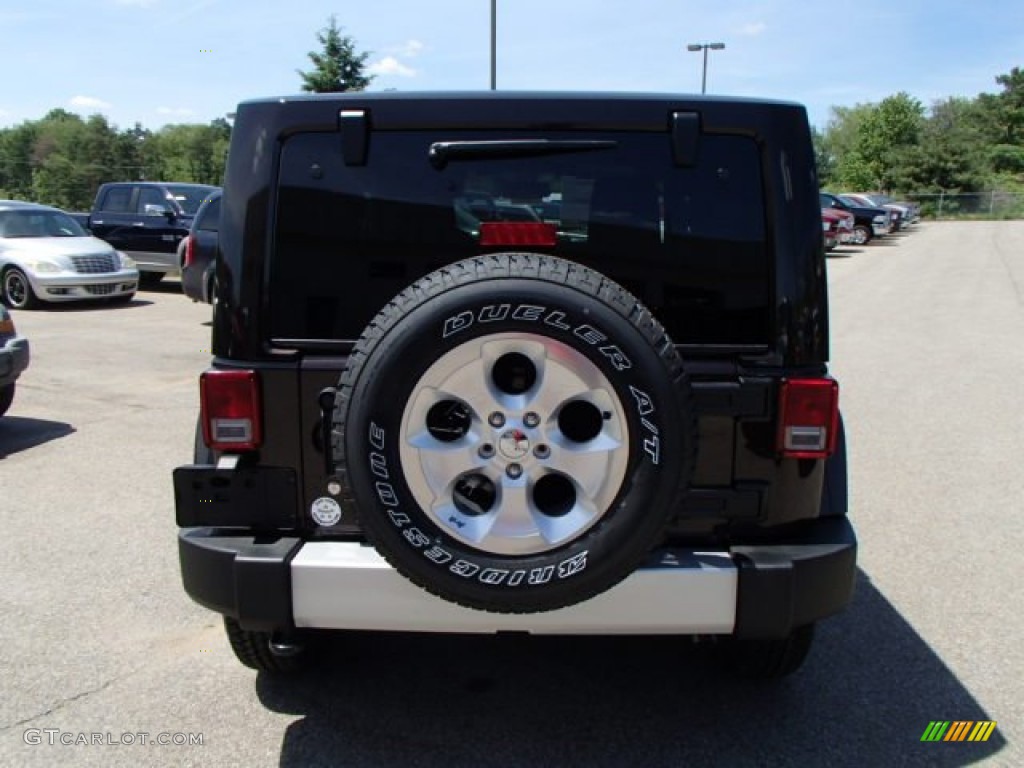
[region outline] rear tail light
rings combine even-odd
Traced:
[[[261,406],[259,380],[255,370],[207,370],[200,377],[201,401],[201,412],[204,440],[210,448],[220,451],[238,452],[257,449],[262,441]]]
[[[195,236],[190,234],[186,240],[186,247],[185,247],[183,267],[187,267],[190,266],[194,258]]]
[[[834,379],[817,378],[813,379],[786,379],[781,384],[779,406],[779,426],[777,436],[777,449],[785,458],[825,458],[834,452],[838,422],[838,384]]]

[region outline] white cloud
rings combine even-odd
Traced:
[[[70,106],[85,109],[106,109],[111,107],[111,104],[95,97],[77,95],[69,100]]]
[[[415,58],[425,50],[425,45],[420,41],[414,39],[410,39],[399,45],[389,47],[384,49],[389,53],[406,58]]]
[[[747,37],[755,37],[759,36],[767,29],[767,25],[762,22],[753,22],[743,25],[738,31],[739,35]]]
[[[191,116],[195,114],[194,110],[187,108],[180,107],[174,108],[164,106],[160,106],[156,110],[158,114],[166,116],[179,116],[183,117],[187,116]]]
[[[370,74],[387,76],[391,75],[403,77],[414,77],[418,74],[416,70],[403,64],[397,58],[388,56],[368,66],[367,70]]]

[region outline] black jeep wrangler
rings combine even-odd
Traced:
[[[836,383],[828,374],[828,303],[816,173],[806,112],[796,104],[672,95],[563,93],[354,94],[248,101],[237,109],[223,197],[211,368],[200,375],[201,411],[193,464],[175,469],[174,484],[183,586],[197,602],[224,615],[230,644],[242,663],[264,671],[287,672],[309,659],[316,630],[674,634],[706,638],[737,672],[772,678],[796,670],[808,652],[815,621],[840,611],[850,600],[855,577],[856,538],[847,519],[846,462]]]

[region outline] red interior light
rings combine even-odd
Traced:
[[[211,448],[220,451],[236,452],[257,449],[262,442],[262,433],[259,378],[254,370],[207,370],[200,377],[202,423],[205,443]]]
[[[555,225],[541,222],[483,222],[480,227],[480,245],[485,246],[524,246],[553,247],[557,245],[557,230]]]
[[[777,449],[783,456],[791,458],[825,458],[834,452],[837,438],[838,420],[838,382],[829,378],[789,379],[783,381],[780,389],[779,412],[779,427],[777,435]]]

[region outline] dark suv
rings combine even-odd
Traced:
[[[846,462],[836,383],[828,374],[828,308],[816,170],[806,112],[796,104],[641,94],[359,94],[249,101],[238,107],[222,201],[212,366],[200,378],[201,410],[193,464],[174,471],[180,558],[185,589],[197,602],[224,615],[230,644],[241,662],[264,671],[289,671],[310,657],[316,630],[675,634],[705,638],[738,672],[772,678],[796,670],[808,652],[815,622],[847,605],[854,585],[856,540],[846,516]]]

